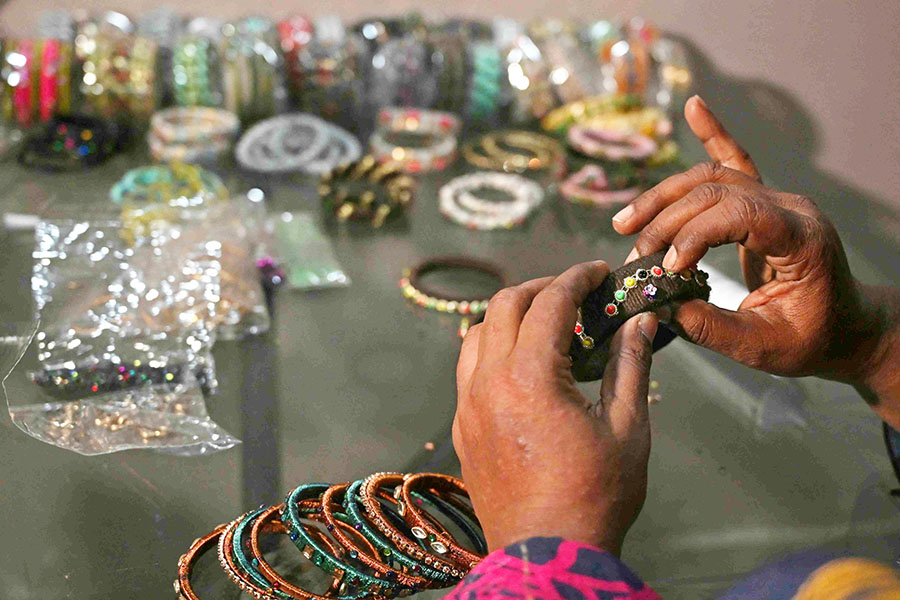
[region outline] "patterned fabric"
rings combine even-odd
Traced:
[[[608,552],[583,544],[558,538],[535,537],[509,546],[491,553],[445,598],[449,600],[474,600],[484,598],[518,598],[539,600],[660,600],[659,596],[642,582],[625,564]]]

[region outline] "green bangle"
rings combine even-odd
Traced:
[[[110,199],[117,204],[136,203],[151,203],[164,204],[179,208],[186,208],[227,199],[228,192],[221,178],[212,171],[194,165],[174,164],[170,166],[162,165],[152,165],[129,170],[110,190]],[[182,205],[176,201],[187,204]]]
[[[349,577],[348,584],[359,589],[356,593],[334,597],[342,600],[357,600],[374,594],[393,597],[399,594],[404,588],[392,582],[366,574],[349,564],[338,559],[330,554],[309,535],[300,521],[300,511],[298,505],[302,500],[320,497],[330,486],[326,484],[306,484],[298,487],[289,494],[285,502],[286,509],[282,521],[289,529],[289,537],[301,551],[307,546],[313,549],[310,560],[325,571],[330,573],[337,569],[345,572]]]
[[[265,509],[259,509],[246,513],[235,527],[232,536],[232,555],[236,560],[247,576],[260,588],[268,590],[272,590],[272,584],[257,570],[258,562],[256,558],[248,560],[242,545],[243,536],[244,532],[249,525],[265,511]],[[276,589],[274,592],[277,597],[283,600],[293,600],[289,595]],[[223,539],[225,535],[223,531]]]
[[[202,36],[187,36],[178,43],[173,50],[172,59],[172,65],[173,85],[176,105],[184,106],[218,106],[221,102],[221,98],[213,88],[215,61],[215,48],[212,41]]]
[[[456,579],[433,568],[401,551],[382,534],[368,524],[360,507],[358,492],[363,482],[361,479],[352,484],[345,493],[344,507],[353,522],[353,526],[380,550],[383,555],[385,550],[390,551],[390,556],[400,564],[410,569],[415,573],[444,584],[452,584]]]
[[[472,118],[483,120],[491,118],[495,113],[499,104],[501,92],[501,77],[502,73],[501,62],[502,58],[499,50],[493,43],[474,43],[471,49],[472,55],[472,72],[469,93],[469,107],[468,112]]]

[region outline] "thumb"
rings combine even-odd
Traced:
[[[728,311],[702,300],[691,300],[673,305],[673,323],[679,328],[682,335],[691,342],[719,353],[751,367],[755,367],[765,348],[768,330],[772,325],[762,315],[752,310]]]
[[[654,313],[646,312],[629,319],[616,333],[610,345],[610,358],[607,364],[601,386],[601,400],[606,418],[614,435],[619,439],[630,438],[633,432],[645,427],[648,421],[647,399],[652,358],[652,343],[658,327],[658,319]]]

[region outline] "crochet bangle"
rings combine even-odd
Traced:
[[[461,480],[447,475],[421,473],[404,476],[401,487],[400,495],[406,506],[404,517],[416,537],[427,539],[430,547],[436,553],[447,556],[458,563],[466,566],[470,569],[477,565],[484,556],[467,550],[454,541],[452,537],[445,534],[435,528],[422,516],[421,512],[413,502],[411,492],[419,487],[433,490],[439,493],[445,493],[466,495],[465,486]]]
[[[213,531],[200,538],[194,540],[187,552],[179,558],[177,566],[177,576],[173,584],[175,592],[180,600],[200,600],[191,586],[190,579],[193,567],[199,557],[217,544],[227,524],[220,524]]]
[[[601,378],[608,358],[609,344],[614,333],[629,318],[642,312],[655,310],[674,301],[698,298],[705,300],[710,296],[706,273],[694,268],[686,269],[678,273],[669,272],[661,266],[665,252],[661,251],[628,264],[611,273],[598,288],[590,293],[581,307],[581,316],[576,324],[570,351],[573,375],[577,381],[589,381]],[[671,334],[662,336],[658,334],[655,343],[655,350],[673,339]]]
[[[118,148],[121,131],[115,123],[84,116],[70,115],[54,117],[31,134],[24,142],[18,156],[19,162],[28,167],[52,171],[70,170],[91,167],[103,162]]]
[[[375,498],[376,491],[382,487],[393,487],[403,482],[403,475],[399,473],[377,473],[365,478],[360,489],[360,497],[369,519],[381,533],[391,539],[395,546],[402,552],[424,562],[426,566],[431,567],[455,578],[464,577],[468,571],[466,566],[450,560],[428,548],[423,548],[407,537],[387,519],[381,506]]]
[[[312,562],[327,572],[331,572],[338,568],[349,577],[348,584],[358,590],[350,594],[337,597],[343,600],[351,600],[371,595],[397,595],[402,588],[393,582],[366,574],[350,564],[329,553],[310,536],[300,521],[300,515],[297,503],[303,500],[316,497],[326,491],[329,486],[324,484],[306,484],[296,488],[290,493],[285,501],[286,508],[282,520],[289,529],[291,539],[301,551],[306,547],[312,548],[308,556]]]
[[[349,220],[362,220],[377,228],[383,225],[390,216],[402,213],[412,200],[416,185],[415,179],[403,173],[398,164],[391,162],[379,163],[373,156],[367,155],[356,161],[340,165],[320,177],[318,193],[326,211],[333,214],[341,222]]]
[[[489,297],[474,299],[461,295],[441,294],[421,281],[422,276],[433,271],[456,269],[478,271],[492,276],[498,283],[498,290],[505,286],[505,276],[502,270],[494,264],[465,257],[448,256],[428,259],[410,269],[405,270],[400,281],[400,286],[405,296],[420,306],[442,312],[463,314],[482,314],[487,308]]]

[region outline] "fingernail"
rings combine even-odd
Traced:
[[[624,264],[627,264],[639,258],[639,254],[636,248],[632,248],[632,249],[629,254],[625,260]]]
[[[697,103],[698,102],[703,108],[708,108],[707,105],[701,96],[695,94],[693,97]]]
[[[658,320],[655,314],[647,312],[641,315],[638,322],[638,328],[642,335],[652,344],[658,328]]]
[[[620,223],[624,223],[628,221],[632,216],[634,212],[634,209],[632,205],[628,205],[616,214],[613,218],[613,222]]]
[[[676,248],[672,245],[667,252],[663,260],[663,267],[671,270],[675,270],[674,268],[676,264],[678,255]]]

